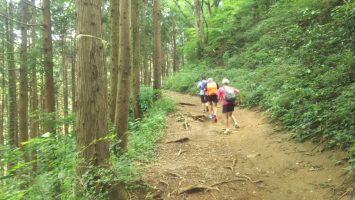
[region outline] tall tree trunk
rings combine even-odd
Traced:
[[[31,105],[30,110],[32,114],[31,120],[30,133],[29,137],[32,139],[37,137],[39,132],[39,125],[38,118],[37,114],[33,114],[38,110],[38,101],[37,80],[37,72],[36,68],[37,66],[36,59],[34,59],[32,63],[31,69]],[[35,27],[33,25],[31,28],[31,41],[32,39],[31,48],[35,50],[37,40]],[[32,171],[35,172],[37,171],[37,164],[36,159],[37,161],[37,156],[36,151],[32,151],[31,154],[31,159],[33,162],[32,167]],[[37,16],[35,8],[32,8],[32,24],[36,24],[36,16]],[[32,4],[35,5],[35,0],[32,0]]]
[[[131,10],[132,16],[133,40],[133,62],[132,71],[133,93],[133,105],[134,115],[135,119],[143,117],[142,116],[142,114],[140,110],[139,100],[140,84],[140,45],[139,24],[139,0],[132,0],[132,12]]]
[[[76,47],[75,37],[73,41],[74,50],[72,59],[71,68],[71,89],[72,105],[72,111],[75,112],[76,110],[76,67],[75,60],[76,50],[75,45]]]
[[[170,65],[169,58],[169,48],[167,45],[166,54],[166,76],[169,76]]]
[[[9,20],[6,20],[8,26],[7,31],[8,42],[7,46],[8,58],[7,56],[8,64],[8,128],[9,144],[12,146],[18,146],[18,119],[17,114],[18,116],[17,105],[17,98],[16,75],[16,68],[14,59],[14,31],[13,22]],[[11,20],[13,17],[13,5],[12,1],[10,1],[9,6],[9,13],[8,15]]]
[[[111,92],[109,108],[110,114],[110,118],[111,122],[114,122],[116,108],[117,86],[118,82],[119,62],[118,58],[119,54],[119,13],[120,15],[119,8],[119,0],[110,0],[111,7],[111,49],[110,53],[111,63]]]
[[[184,67],[185,59],[184,52],[183,49],[181,53],[182,61],[182,67]],[[184,46],[184,41],[185,37],[184,39],[184,33],[182,33],[181,44],[181,46]]]
[[[55,91],[53,73],[53,63],[52,42],[51,21],[50,4],[50,0],[43,0],[43,10],[44,30],[43,34],[44,40],[44,61],[45,83],[45,104],[44,109],[48,114],[49,121],[44,125],[44,132],[50,132],[55,133]]]
[[[62,36],[62,65],[63,71],[62,69],[63,75],[63,105],[64,117],[67,117],[68,115],[69,104],[68,101],[69,97],[68,84],[67,60],[65,52],[65,33],[63,33]],[[64,123],[64,133],[66,136],[69,132],[69,127],[68,123]]]
[[[21,0],[20,4],[21,6],[21,37],[20,60],[20,85],[19,108],[19,143],[22,147],[21,143],[28,141],[28,79],[27,74],[28,76],[27,57],[27,30],[28,28],[26,24],[27,24],[28,20],[28,4],[24,1],[26,0]],[[25,156],[25,160],[29,160],[27,156]]]
[[[6,92],[6,80],[5,76],[6,76],[5,72],[5,68],[3,67],[1,70],[1,101],[0,126],[0,145],[4,145],[5,138],[4,137],[4,118],[5,112],[6,98],[5,100]],[[2,44],[1,53],[2,53],[1,58],[1,62],[2,66],[5,66],[5,40],[6,38],[2,40]],[[1,160],[0,162],[0,171],[2,167],[2,165]]]
[[[151,59],[149,59],[148,68],[148,85],[151,86],[152,74],[153,69],[152,71],[153,68],[152,65],[153,64]]]
[[[77,128],[77,147],[78,157],[77,174],[79,178],[86,182],[88,178],[94,177],[99,179],[101,175],[95,172],[100,168],[107,168],[109,164],[109,144],[107,138],[107,110],[107,81],[104,54],[105,50],[102,38],[102,26],[101,22],[102,16],[101,10],[102,4],[102,0],[76,0],[77,26],[77,60],[76,58],[78,73],[77,120],[76,124]],[[103,185],[95,185],[94,188],[83,188],[79,185],[76,189],[76,194],[78,198],[84,190],[89,189],[111,193],[111,188],[104,187]],[[90,176],[85,176],[86,172]],[[95,169],[91,170],[92,166]]]
[[[128,120],[130,97],[130,87],[131,65],[131,47],[130,24],[130,0],[121,0],[120,7],[120,16],[119,43],[119,63],[118,86],[118,90],[116,100],[116,110],[115,121],[117,137],[120,141],[120,151],[124,153],[127,149],[128,132]]]
[[[198,39],[197,40],[197,56],[199,59],[203,57],[204,50],[204,46],[205,38],[203,21],[201,4],[201,0],[194,0],[194,9],[196,24],[196,34]]]
[[[167,70],[166,65],[166,54],[165,56],[166,52],[166,50],[167,48],[165,44],[162,52],[161,55],[161,71],[162,79],[163,81],[166,75],[166,68]]]
[[[173,27],[173,70],[174,72],[178,71],[177,62],[177,52],[176,48],[177,50],[176,43],[176,25],[174,20]]]
[[[146,10],[147,0],[143,0],[142,5],[142,17],[143,35],[143,58],[143,68],[144,80],[144,84],[147,85],[149,84],[148,77],[148,71],[149,73],[148,66],[148,61],[147,44],[147,27],[146,14]]]
[[[161,57],[160,53],[161,49],[161,36],[160,29],[161,31],[160,22],[160,14],[161,16],[160,9],[160,0],[154,0],[153,11],[153,37],[154,41],[153,45],[154,50],[153,53],[154,77],[153,88],[156,89],[161,89]]]

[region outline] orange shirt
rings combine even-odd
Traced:
[[[207,88],[207,95],[216,95],[218,90],[216,82],[211,82],[207,83],[206,90]]]

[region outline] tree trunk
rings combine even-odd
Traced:
[[[19,108],[19,143],[21,147],[23,142],[29,141],[28,140],[28,79],[27,74],[28,76],[27,57],[27,31],[28,27],[24,24],[27,24],[28,20],[28,4],[24,1],[26,0],[21,0],[20,4],[21,6],[21,36],[20,59],[20,85]],[[25,154],[25,160],[28,160],[28,158]]]
[[[165,55],[166,53],[166,48],[167,50],[166,44],[163,49],[163,52],[161,54],[161,68],[162,80],[164,80],[166,75],[166,68],[167,70],[166,65],[166,59],[165,61],[166,57]]]
[[[199,59],[203,57],[204,49],[204,43],[205,39],[204,32],[203,18],[202,15],[201,0],[194,0],[194,6],[196,25],[196,34],[198,39],[197,40],[197,56]]]
[[[6,92],[6,80],[5,76],[6,76],[5,72],[5,68],[2,68],[1,71],[1,104],[0,123],[0,145],[4,145],[5,138],[4,137],[4,118],[5,112],[6,98],[5,100]],[[5,40],[6,38],[2,40],[2,44],[1,53],[2,53],[1,58],[1,62],[2,66],[5,66]],[[2,167],[2,162],[0,160],[0,171]]]
[[[153,11],[153,40],[154,38],[153,46],[154,50],[153,53],[154,77],[153,88],[158,90],[161,89],[161,57],[160,53],[161,47],[161,37],[160,28],[161,30],[160,23],[160,0],[154,0]]]
[[[6,20],[8,26],[7,31],[8,42],[7,46],[8,58],[7,56],[8,64],[8,128],[9,144],[12,146],[18,146],[18,119],[17,114],[18,116],[17,107],[17,98],[16,75],[16,68],[14,60],[14,31],[13,22],[10,20]],[[8,15],[11,20],[13,17],[13,5],[11,1],[10,0],[9,7],[9,13]]]
[[[139,24],[139,0],[132,0],[132,17],[133,39],[133,62],[132,71],[133,93],[133,102],[134,118],[137,119],[142,117],[142,114],[140,110],[139,100],[140,84],[140,45]]]
[[[151,86],[152,74],[152,67],[153,69],[152,65],[152,61],[153,60],[149,59],[148,70],[148,85]]]
[[[100,179],[101,175],[97,173],[98,168],[107,168],[109,164],[109,144],[106,138],[108,129],[107,126],[107,83],[105,63],[105,51],[102,36],[102,26],[101,22],[102,16],[101,12],[102,0],[76,0],[77,26],[77,53],[78,85],[77,108],[77,119],[76,123],[77,131],[77,148],[78,156],[77,175],[82,181],[86,182],[88,178]],[[98,192],[101,191],[111,193],[110,188],[106,188],[101,185],[95,185],[94,188],[83,188],[82,184],[78,184],[76,191],[77,197],[81,196],[82,192],[87,189],[93,189]],[[95,169],[91,170],[92,166]]]
[[[111,49],[110,53],[111,63],[111,92],[109,108],[110,112],[110,118],[111,122],[114,122],[116,107],[117,88],[118,80],[119,62],[118,58],[119,54],[119,13],[120,15],[119,8],[119,0],[110,0],[111,7]]]
[[[48,112],[48,122],[44,124],[44,132],[50,132],[55,133],[55,91],[53,75],[53,64],[52,41],[51,23],[50,4],[50,0],[43,0],[43,10],[44,30],[43,34],[44,40],[44,61],[45,83],[45,104],[44,109],[47,114]]]
[[[38,107],[38,101],[37,80],[37,72],[36,67],[37,63],[35,58],[32,63],[31,70],[32,68],[31,75],[31,105],[30,110],[32,114],[31,120],[30,132],[30,136],[29,134],[30,139],[33,139],[37,137],[39,132],[39,125],[38,118],[37,114],[33,114],[37,111]],[[35,50],[37,40],[35,28],[33,25],[31,28],[31,41],[32,39],[31,48]],[[32,171],[35,172],[37,171],[37,164],[36,159],[37,161],[37,156],[36,151],[32,151],[31,154],[31,159],[33,162],[32,167]],[[32,24],[36,24],[36,9],[32,7]],[[32,4],[34,5],[36,0],[32,0]]]
[[[148,62],[147,45],[147,28],[146,13],[146,9],[147,1],[145,0],[143,0],[142,5],[142,17],[143,35],[143,53],[144,51],[143,65],[144,83],[146,85],[150,84],[149,83],[148,76],[149,71],[148,68]]]
[[[178,71],[177,64],[177,52],[176,48],[177,50],[176,43],[176,27],[175,22],[174,20],[173,27],[173,70],[174,72]]]
[[[76,110],[76,71],[75,58],[76,52],[75,45],[76,47],[75,37],[73,43],[74,49],[74,51],[72,59],[71,70],[71,89],[72,105],[72,112],[75,112]]]
[[[118,90],[116,100],[116,110],[115,121],[117,137],[120,141],[120,151],[124,153],[127,149],[128,129],[128,120],[130,97],[130,87],[131,65],[131,48],[130,25],[130,0],[121,0],[120,7],[120,16],[119,43],[119,63],[118,86]]]
[[[65,52],[65,33],[63,33],[62,36],[62,65],[63,71],[62,69],[63,75],[63,105],[64,117],[67,117],[68,115],[69,104],[68,101],[69,95],[68,86],[67,61],[66,55]],[[64,123],[64,133],[66,136],[69,132],[69,127],[68,123]]]
[[[167,45],[166,56],[166,76],[169,76],[170,65],[169,58],[169,48]]]

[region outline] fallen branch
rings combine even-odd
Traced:
[[[198,185],[194,186],[189,186],[181,189],[178,193],[178,195],[180,195],[184,193],[188,193],[189,194],[199,192],[212,190],[216,190],[219,191],[219,189],[217,188],[201,185]]]
[[[196,104],[187,103],[183,102],[178,103],[181,105],[194,106],[196,106]]]
[[[238,181],[248,181],[246,179],[242,178],[236,178],[238,179],[234,179],[220,182],[216,183],[212,185],[210,186],[213,187],[224,184]]]
[[[189,138],[188,137],[184,137],[176,140],[170,141],[166,142],[168,143],[181,143],[189,141]]]

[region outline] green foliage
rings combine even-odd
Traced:
[[[135,123],[139,125],[130,128],[130,132],[128,142],[128,150],[126,154],[122,156],[112,158],[112,162],[113,168],[116,173],[119,180],[127,183],[131,187],[135,186],[137,181],[139,181],[140,176],[138,167],[135,163],[151,159],[154,155],[154,150],[156,141],[161,137],[166,126],[167,114],[173,110],[174,106],[173,101],[165,97],[155,102],[153,106],[144,114],[144,118],[140,121]]]
[[[75,132],[69,135],[65,135],[46,133],[39,137],[24,143],[24,151],[18,148],[12,148],[8,146],[0,146],[1,160],[1,164],[5,164],[13,163],[11,168],[8,169],[0,168],[0,179],[1,183],[0,192],[0,199],[12,200],[23,199],[75,199],[74,192],[77,183],[81,184],[86,190],[82,192],[82,199],[106,199],[107,195],[107,189],[118,182],[125,182],[132,188],[139,186],[140,174],[137,166],[137,162],[142,161],[146,161],[152,158],[156,141],[161,137],[166,125],[167,114],[174,109],[173,101],[166,98],[153,102],[154,92],[151,87],[142,87],[140,96],[141,98],[141,105],[144,111],[144,118],[139,121],[130,121],[129,132],[130,130],[128,153],[122,156],[111,156],[112,167],[96,168],[89,168],[83,177],[77,177],[75,172],[77,163],[76,142]],[[61,126],[66,123],[73,124],[75,117],[72,115],[64,119],[59,119],[55,122],[57,126]],[[24,161],[24,152],[28,154],[34,150],[38,153],[35,161]],[[32,163],[38,162],[38,170],[32,173]],[[108,138],[113,146],[116,141],[113,133]],[[32,114],[34,114],[44,117],[40,111]]]
[[[304,0],[285,1],[281,0],[243,0],[238,2],[238,7],[231,8],[224,5],[208,19],[210,23],[209,45],[206,49],[206,56],[205,60],[209,63],[225,63],[221,66],[208,67],[200,63],[193,67],[189,65],[180,73],[176,74],[166,81],[165,87],[170,89],[198,94],[195,84],[201,75],[211,76],[219,82],[224,77],[231,79],[231,84],[241,89],[246,105],[259,105],[271,113],[274,118],[280,120],[293,132],[292,136],[301,141],[308,139],[316,141],[325,141],[328,147],[348,149],[350,153],[349,157],[354,158],[355,132],[354,76],[354,69],[355,7],[355,2],[351,1],[316,0],[318,1]],[[353,158],[349,161],[354,166]]]

